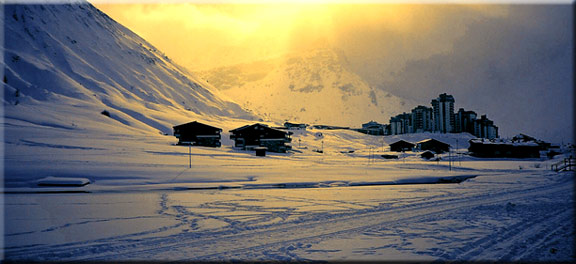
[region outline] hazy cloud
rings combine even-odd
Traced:
[[[327,5],[315,4],[299,5],[285,4],[231,4],[211,5],[207,4],[97,5],[107,13],[158,47],[177,62],[193,71],[260,60],[292,52],[330,47],[335,49],[348,60],[347,67],[374,86],[402,97],[427,104],[440,93],[447,92],[455,95],[457,106],[486,114],[498,124],[504,137],[523,132],[538,137],[569,141],[573,133],[573,118],[572,7],[568,5],[473,5],[469,4],[453,5],[442,4],[428,5],[355,4]]]
[[[457,106],[475,110],[480,114],[485,113],[500,126],[502,134],[507,135],[523,132],[536,136],[567,141],[573,136],[573,120],[574,100],[573,82],[572,19],[571,6],[531,6],[511,6],[509,16],[475,21],[466,25],[466,33],[454,42],[452,50],[426,58],[408,61],[394,76],[383,81],[380,87],[401,96],[414,99],[433,98],[443,91],[455,95]]]

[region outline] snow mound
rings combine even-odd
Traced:
[[[44,178],[40,179],[36,182],[38,186],[46,186],[69,187],[67,186],[73,187],[77,187],[84,186],[91,183],[90,179],[84,178],[78,178],[58,177],[51,176]]]

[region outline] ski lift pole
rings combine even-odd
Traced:
[[[459,161],[459,166],[461,166],[461,162],[462,158],[461,153],[462,152],[457,152],[458,161]],[[456,147],[457,151],[458,151],[458,139],[456,139]]]
[[[403,149],[402,151],[402,155],[403,163],[405,163],[405,153]]]
[[[451,150],[449,147],[449,154],[448,158],[449,164],[449,169],[451,172]]]
[[[191,168],[191,150],[192,142],[189,142],[189,168]]]

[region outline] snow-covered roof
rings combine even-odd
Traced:
[[[485,139],[479,138],[475,138],[477,139],[472,139],[468,142],[473,143],[481,144],[502,145],[525,146],[539,146],[536,142],[532,141],[525,142],[521,142],[506,140],[502,139],[496,140],[498,139],[492,140]]]
[[[428,138],[430,139],[425,139],[417,142],[415,143],[416,145],[419,144],[429,142],[435,142],[447,145],[450,145],[448,144],[443,142],[432,138]]]

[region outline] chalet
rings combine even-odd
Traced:
[[[390,145],[390,151],[394,151],[399,152],[411,150],[414,148],[415,144],[402,140],[400,140],[391,144]]]
[[[306,129],[308,125],[306,124],[301,123],[297,123],[285,122],[284,124],[284,128],[290,130],[304,130]]]
[[[285,153],[286,151],[291,149],[291,145],[286,144],[291,142],[290,135],[293,133],[282,131],[277,129],[271,128],[264,124],[256,123],[257,124],[243,126],[230,131],[230,139],[235,140],[235,147],[247,150],[251,150],[260,147],[266,147],[268,151],[275,152]]]
[[[512,138],[511,142],[515,143],[518,142],[528,143],[531,142],[538,144],[540,146],[540,150],[548,150],[551,146],[551,144],[547,142],[542,141],[530,136],[520,133]]]
[[[449,151],[450,147],[450,145],[446,143],[439,141],[435,139],[426,139],[415,143],[417,144],[416,145],[416,149],[423,150],[429,150],[434,152],[438,154],[443,153]]]
[[[336,129],[347,130],[351,128],[349,127],[335,126],[329,125],[313,125],[312,127],[315,129],[332,130],[338,130]]]
[[[490,158],[495,157],[522,158],[539,158],[541,146],[534,142],[515,142],[500,140],[471,139],[469,142],[470,144],[468,150],[472,156],[481,157],[486,157]]]
[[[385,125],[383,124],[378,123],[374,121],[370,121],[370,122],[363,124],[362,125],[362,129],[358,130],[359,132],[371,135],[384,135],[385,131]]]
[[[174,136],[179,138],[178,145],[186,145],[190,144],[196,146],[221,147],[221,141],[220,143],[222,129],[218,128],[195,121],[192,122],[176,126],[173,127],[174,131]]]

